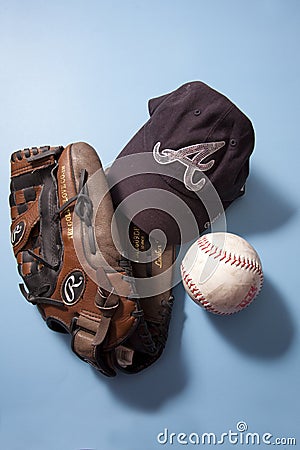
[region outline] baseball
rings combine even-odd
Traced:
[[[202,236],[190,246],[182,261],[181,268],[181,273],[183,284],[187,292],[192,299],[207,310],[215,314],[228,315],[240,311],[249,305],[255,298],[258,294],[263,284],[263,273],[260,259],[254,248],[244,239],[237,235],[229,233],[218,232],[206,234]]]

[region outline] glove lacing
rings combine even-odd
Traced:
[[[74,211],[80,219],[88,228],[88,237],[91,253],[96,254],[96,245],[93,227],[92,225],[93,209],[93,205],[88,193],[88,189],[86,184],[88,176],[86,169],[81,170],[78,193],[63,204],[55,213],[53,217],[53,221],[58,221],[62,213],[72,204],[76,201]],[[55,306],[64,307],[65,305],[62,300],[59,300],[47,297],[41,295],[35,296],[26,291],[24,284],[22,282],[19,287],[22,294],[26,300],[35,305],[40,304],[46,304]],[[28,249],[26,252],[39,262],[51,269],[56,271],[59,267],[59,264],[55,265],[51,264],[41,256]]]

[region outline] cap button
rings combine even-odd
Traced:
[[[201,114],[201,110],[200,109],[196,109],[195,111],[194,109],[194,114],[195,116],[199,116]]]

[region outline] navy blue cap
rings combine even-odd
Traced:
[[[182,200],[189,209],[188,219],[192,217],[196,220],[200,234],[206,227],[211,218],[208,210],[209,206],[202,201],[202,195],[211,185],[219,197],[221,206],[225,209],[237,198],[243,195],[245,183],[249,173],[249,159],[254,147],[254,131],[251,122],[241,110],[225,96],[199,80],[185,84],[172,92],[150,100],[148,104],[150,118],[128,143],[120,153],[110,169],[108,176],[115,208],[120,204],[125,215],[134,216],[132,221],[148,234],[154,229],[160,229],[166,235],[169,243],[182,243],[182,225],[186,231],[189,221],[182,224],[176,220],[176,214],[170,214],[170,201]],[[125,200],[143,190],[143,207],[139,213]],[[164,195],[164,191],[174,195],[166,196],[167,208],[155,207],[152,194],[153,188],[156,195]],[[190,236],[187,231],[185,240],[191,240],[196,237],[193,230]],[[208,203],[215,203],[213,195]],[[130,176],[126,176],[129,167]]]

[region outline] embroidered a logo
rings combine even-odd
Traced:
[[[74,304],[78,301],[82,294],[85,286],[83,273],[79,270],[75,270],[66,278],[62,285],[62,290],[61,292],[64,303],[69,306]]]
[[[11,242],[13,246],[15,246],[20,242],[23,237],[25,230],[25,223],[24,221],[20,221],[11,232]]]
[[[167,149],[160,150],[161,142],[156,143],[153,149],[153,158],[160,164],[169,164],[175,161],[177,161],[186,166],[183,181],[187,189],[191,191],[198,191],[202,189],[206,181],[204,177],[196,182],[193,181],[195,173],[207,171],[213,167],[216,160],[212,159],[204,163],[203,161],[223,147],[225,144],[224,140],[219,142],[203,143],[191,145],[177,150]]]

